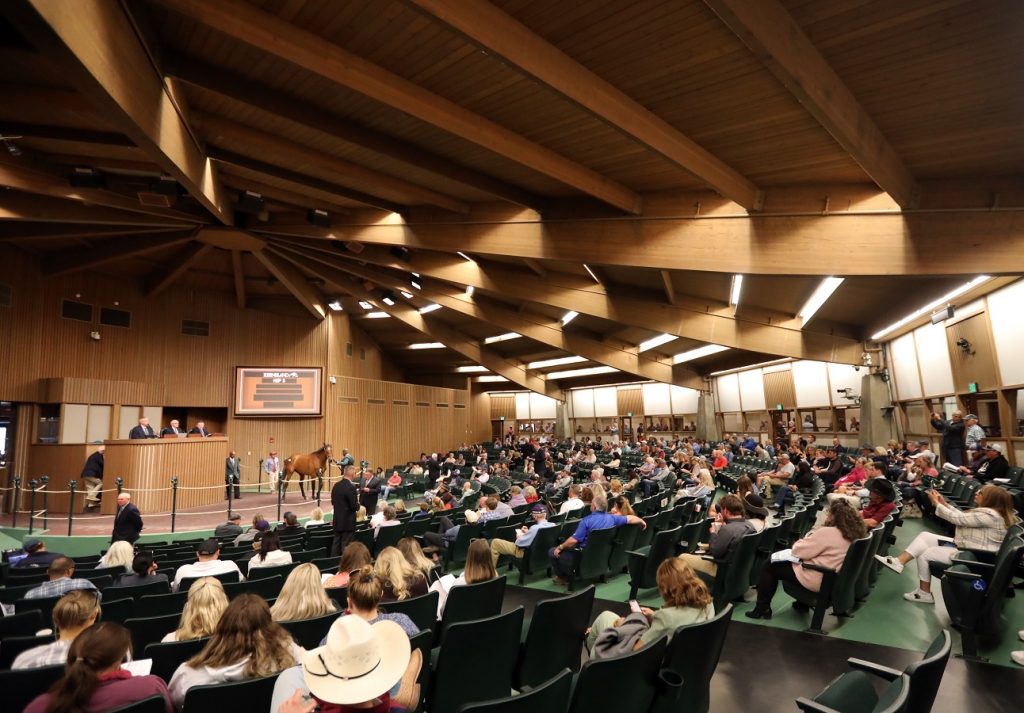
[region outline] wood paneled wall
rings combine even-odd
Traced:
[[[638,384],[635,388],[627,387],[619,387],[616,393],[618,410],[619,415],[631,413],[635,416],[640,416],[644,415],[643,393],[641,388]]]
[[[515,393],[506,394],[502,393],[491,393],[490,398],[490,420],[498,420],[503,417],[509,421],[514,421],[516,418]]]
[[[768,372],[763,374],[766,402],[769,410],[774,410],[777,404],[782,404],[783,408],[787,409],[796,407],[796,397],[792,371],[788,370]]]
[[[977,382],[979,391],[987,391],[998,387],[999,382],[994,357],[994,353],[987,315],[983,312],[951,324],[946,329],[946,333],[955,388],[957,392],[968,392],[970,382]],[[964,339],[970,344],[966,351],[957,345],[959,339]]]

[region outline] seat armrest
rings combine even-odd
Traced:
[[[971,570],[974,574],[990,573],[995,569],[995,565],[989,563],[981,562],[974,560],[967,560],[954,557],[951,561],[951,565],[961,565],[966,567]]]
[[[825,575],[833,575],[837,574],[837,571],[827,567],[807,562],[800,562],[800,564],[803,568],[822,573]]]
[[[960,579],[966,581],[973,581],[982,579],[980,574],[964,572],[954,571],[947,569],[944,574],[944,577],[955,579]]]
[[[849,658],[848,665],[852,668],[867,673],[878,676],[890,682],[899,678],[903,672],[895,669],[871,662],[856,658]]]
[[[838,711],[830,707],[821,704],[811,699],[803,697],[801,697],[795,700],[798,707],[803,711],[807,711],[815,713],[841,713]]]

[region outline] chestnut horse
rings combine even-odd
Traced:
[[[295,454],[286,459],[284,463],[284,477],[279,481],[282,492],[282,501],[286,493],[289,481],[294,473],[298,473],[300,477],[298,482],[302,498],[305,499],[305,492],[304,483],[309,480],[312,497],[313,493],[313,480],[316,476],[318,471],[325,471],[332,454],[332,446],[326,443],[315,452],[308,454]]]

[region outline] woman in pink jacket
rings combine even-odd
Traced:
[[[792,557],[801,562],[805,562],[837,570],[841,567],[852,542],[866,536],[867,530],[862,518],[845,500],[838,500],[831,503],[823,526],[810,532],[792,547]],[[746,613],[746,617],[754,619],[768,619],[772,617],[771,602],[781,580],[797,582],[806,589],[816,592],[820,590],[822,579],[821,573],[805,568],[791,560],[768,562],[762,571],[757,586],[757,602],[755,608]]]

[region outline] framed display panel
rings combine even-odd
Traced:
[[[322,397],[323,391],[321,367],[236,367],[235,384],[234,415],[238,417],[305,417],[322,415]]]

